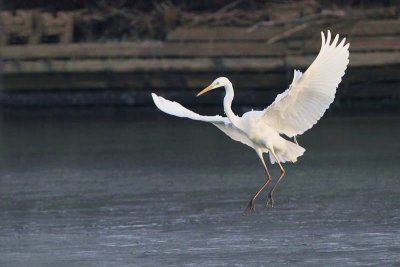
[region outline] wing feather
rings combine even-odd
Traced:
[[[232,139],[236,141],[240,142],[253,148],[252,142],[247,136],[247,135],[233,125],[227,117],[223,117],[218,115],[214,116],[206,116],[200,115],[184,107],[180,104],[176,102],[168,100],[153,93],[152,92],[152,97],[154,102],[159,109],[165,113],[179,117],[187,118],[199,121],[210,122],[227,135]]]
[[[277,96],[274,102],[264,110],[262,120],[271,127],[275,128],[277,131],[290,137],[302,134],[313,126],[323,115],[334,99],[337,88],[346,70],[349,60],[349,44],[345,44],[345,39],[344,37],[338,45],[339,37],[337,34],[331,43],[331,33],[328,31],[326,40],[324,33],[321,31],[322,43],[321,48],[317,57],[303,75],[299,70],[294,70],[294,77],[292,82],[288,89]]]
[[[154,102],[159,109],[164,112],[171,115],[179,117],[188,118],[194,120],[214,123],[222,123],[229,124],[230,122],[228,118],[217,115],[215,116],[203,116],[196,113],[184,107],[180,104],[174,101],[170,101],[153,93],[152,92],[152,97]]]

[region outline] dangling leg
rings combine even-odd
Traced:
[[[272,180],[272,178],[269,172],[265,162],[261,151],[257,151],[257,155],[258,154],[265,169],[267,177],[267,179],[263,185],[261,187],[255,194],[251,199],[248,204],[243,214],[248,214],[254,211],[255,211],[255,201],[258,196],[267,186]]]
[[[278,184],[285,175],[285,171],[280,162],[278,158],[273,150],[271,150],[270,153],[272,153],[281,170],[281,174],[279,178],[276,182],[272,189],[270,191],[268,195],[266,206],[271,205],[272,208],[274,203],[273,197],[273,193],[274,193],[276,188]]]

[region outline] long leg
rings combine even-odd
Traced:
[[[274,155],[275,159],[279,166],[281,170],[281,174],[279,178],[276,182],[275,184],[270,191],[268,195],[266,206],[271,205],[272,208],[274,203],[273,196],[273,195],[275,191],[277,186],[282,179],[285,175],[285,173],[286,173],[274,151],[272,149],[271,152]]]
[[[267,178],[263,185],[261,187],[254,195],[249,202],[245,210],[244,209],[244,214],[248,214],[254,211],[255,211],[255,201],[256,199],[259,195],[268,185],[272,180],[272,176],[270,174],[263,157],[262,152],[257,152],[260,158],[264,168],[266,172]]]

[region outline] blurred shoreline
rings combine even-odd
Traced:
[[[163,2],[153,10],[148,6],[122,4],[95,6],[63,5],[63,1],[55,5],[33,6],[23,9],[18,1],[12,4],[6,3],[7,10],[1,13],[2,31],[0,48],[2,85],[0,97],[0,105],[10,107],[98,106],[105,105],[138,106],[142,107],[152,105],[150,93],[154,92],[188,105],[220,106],[222,90],[216,95],[194,100],[192,95],[219,76],[226,76],[233,82],[236,95],[235,104],[242,107],[253,106],[264,106],[272,102],[277,94],[285,90],[291,82],[294,69],[306,70],[318,53],[321,41],[320,32],[330,30],[350,42],[350,63],[336,97],[335,108],[340,110],[352,106],[365,109],[396,109],[400,102],[400,8],[396,1],[381,2],[365,1],[361,4],[334,4],[328,1],[286,1],[282,4],[237,1],[220,3],[201,8],[187,3]],[[142,21],[147,17],[150,24],[144,28]],[[161,22],[164,29],[156,29]],[[124,32],[128,25],[130,32]],[[128,23],[124,28],[119,24]]]

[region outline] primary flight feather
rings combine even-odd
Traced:
[[[247,112],[240,117],[234,114],[231,108],[234,95],[232,84],[226,77],[220,77],[199,93],[198,96],[216,88],[224,87],[226,91],[223,103],[226,117],[218,116],[202,116],[187,109],[178,103],[167,100],[153,93],[152,97],[157,107],[164,112],[175,116],[188,118],[212,123],[232,139],[247,145],[254,149],[260,158],[266,172],[267,178],[264,184],[253,196],[245,209],[245,213],[249,213],[255,210],[255,200],[258,196],[268,185],[272,179],[263,157],[263,153],[269,153],[271,163],[278,163],[282,173],[275,184],[269,192],[267,200],[267,204],[273,205],[273,195],[278,184],[285,175],[285,171],[281,164],[287,161],[296,162],[298,157],[304,154],[305,149],[297,144],[286,139],[282,136],[293,137],[302,134],[313,126],[323,115],[333,101],[335,96],[336,90],[344,74],[349,62],[349,43],[345,44],[345,37],[339,42],[339,34],[331,41],[331,34],[329,30],[326,37],[321,31],[322,43],[321,48],[316,58],[306,71],[302,73],[298,70],[294,70],[293,81],[287,90],[277,96],[274,102],[263,111],[253,111]]]

